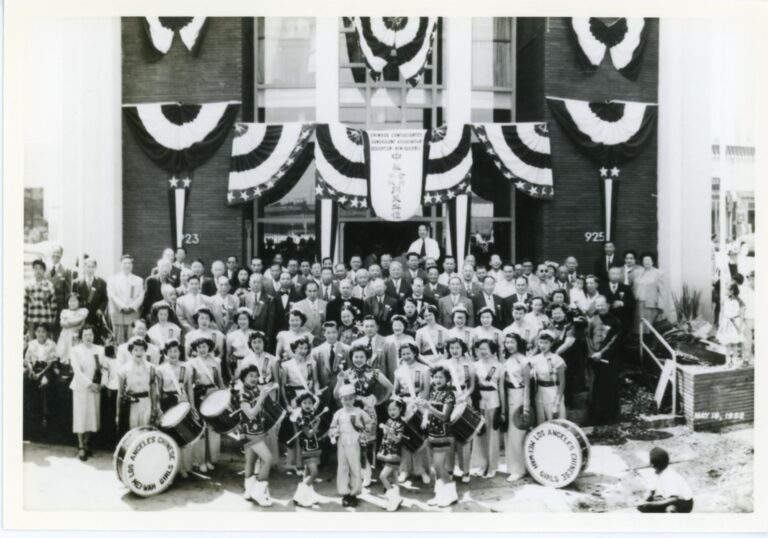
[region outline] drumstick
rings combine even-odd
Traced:
[[[382,423],[378,426],[385,431],[393,429],[389,427],[386,424]],[[400,434],[401,439],[406,439],[411,440],[409,439],[411,438],[404,434]]]

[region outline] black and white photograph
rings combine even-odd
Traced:
[[[6,91],[6,159],[14,158],[18,199],[6,193],[5,204],[20,215],[10,232],[24,232],[4,249],[5,343],[4,442],[20,480],[5,492],[30,521],[44,513],[110,514],[129,520],[161,516],[181,528],[200,512],[253,522],[272,513],[288,530],[331,512],[337,529],[349,521],[399,522],[407,514],[466,516],[594,514],[584,522],[617,515],[674,529],[697,515],[753,515],[759,511],[755,450],[766,416],[756,412],[756,313],[758,133],[764,55],[761,22],[736,1],[732,15],[639,13],[622,2],[587,13],[565,9],[536,16],[511,4],[478,13],[412,7],[401,16],[371,16],[363,6],[269,14],[256,2],[226,14],[201,2],[161,12],[162,3],[147,13],[8,13],[6,57],[14,57],[21,74]]]

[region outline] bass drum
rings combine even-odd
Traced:
[[[545,486],[556,488],[564,487],[572,483],[587,466],[590,454],[590,444],[585,434],[576,424],[564,419],[555,419],[541,424],[529,432],[525,439],[524,446],[525,462],[528,472],[536,481]]]
[[[163,492],[171,485],[179,469],[181,453],[178,444],[168,435],[152,427],[146,426],[133,429],[126,433],[118,444],[113,459],[113,463],[118,479],[134,494],[141,497],[149,497]]]

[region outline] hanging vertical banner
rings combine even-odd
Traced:
[[[426,130],[420,129],[403,130],[368,131],[370,147],[370,175],[369,186],[371,206],[377,216],[388,221],[404,221],[416,215],[420,210],[425,177],[424,170]]]
[[[638,156],[646,142],[655,129],[657,113],[657,105],[644,103],[615,101],[599,102],[589,102],[548,97],[549,108],[558,123],[577,146],[599,167],[598,171],[602,187],[604,210],[606,241],[612,241],[612,226],[618,181],[627,179],[621,176],[620,166]]]

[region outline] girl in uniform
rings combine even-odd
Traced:
[[[226,368],[232,381],[238,379],[236,372],[240,363],[249,351],[249,340],[250,334],[254,331],[250,328],[252,321],[252,312],[246,307],[241,307],[236,311],[235,318],[236,327],[226,335],[226,343],[227,355]]]
[[[239,378],[241,385],[240,394],[241,430],[244,435],[244,443],[245,457],[244,466],[245,498],[255,500],[260,506],[267,507],[272,506],[268,486],[268,480],[273,460],[273,454],[270,450],[267,443],[267,435],[263,413],[263,403],[269,397],[267,391],[261,390],[259,383],[260,373],[254,365],[250,365],[241,370]],[[259,462],[258,477],[255,473],[257,458]]]
[[[206,336],[201,336],[190,342],[190,349],[194,357],[190,361],[193,371],[193,384],[194,406],[198,410],[205,398],[213,392],[225,388],[221,370],[221,359],[212,353],[215,348],[215,342]],[[219,458],[221,437],[211,426],[206,425],[203,440],[195,445],[194,463],[198,465],[201,472],[206,472],[214,469],[214,464]]]
[[[405,415],[409,417],[415,409],[416,400],[427,398],[429,393],[430,372],[427,366],[416,360],[418,349],[414,343],[405,343],[399,349],[399,361],[400,365],[395,371],[394,394],[410,404],[406,410]],[[398,482],[405,482],[410,474],[420,474],[423,484],[429,484],[431,480],[429,469],[430,469],[429,454],[426,443],[418,451],[414,452],[403,446],[401,452],[401,461],[399,471]]]
[[[538,336],[537,343],[539,352],[530,359],[532,374],[536,384],[535,406],[537,424],[556,418],[566,418],[566,411],[564,399],[566,365],[564,360],[558,355],[550,351],[554,340],[552,333],[545,331]]]
[[[297,397],[304,393],[309,393],[315,398],[319,398],[318,373],[316,361],[310,355],[310,342],[313,336],[309,333],[299,337],[290,343],[291,358],[282,362],[279,369],[281,393],[285,410],[290,414],[298,407]],[[301,464],[300,446],[297,439],[288,449],[287,459],[289,468],[299,469]],[[298,432],[290,428],[286,422],[286,429],[283,433],[292,436]],[[292,312],[291,317],[297,317]]]
[[[314,337],[311,332],[302,328],[307,321],[307,317],[301,310],[295,309],[290,311],[288,319],[289,329],[278,332],[276,338],[276,350],[275,355],[279,361],[284,360],[292,351],[292,343],[299,339],[305,339],[311,345]]]
[[[193,320],[196,324],[196,328],[189,332],[185,337],[185,357],[191,358],[195,352],[191,344],[198,339],[203,338],[210,340],[213,346],[208,349],[209,353],[220,358],[224,355],[225,347],[225,336],[217,329],[212,324],[214,318],[211,310],[205,306],[198,308],[193,316]]]
[[[88,315],[88,309],[80,306],[79,294],[73,292],[69,294],[68,303],[68,308],[63,310],[60,315],[60,322],[61,330],[57,344],[57,354],[61,362],[66,363],[70,363],[70,352],[73,346],[77,344],[78,335],[85,322]]]
[[[370,416],[361,409],[355,406],[356,396],[355,388],[350,383],[340,387],[337,394],[341,402],[342,407],[335,412],[329,429],[330,443],[338,445],[337,456],[337,475],[336,479],[338,492],[343,495],[342,500],[342,506],[357,506],[357,497],[361,492],[362,483],[361,476],[361,439],[365,434],[365,432],[375,428],[375,424],[371,420]]]
[[[512,307],[513,322],[502,331],[503,336],[509,333],[517,334],[522,337],[526,345],[526,354],[534,349],[536,337],[538,334],[538,328],[529,322],[525,317],[527,310],[526,304],[517,302]]]
[[[458,306],[453,308],[451,315],[453,325],[454,326],[447,331],[447,336],[449,339],[454,338],[459,338],[470,348],[471,329],[467,328],[466,325],[468,317],[468,312],[462,304]]]
[[[300,448],[303,473],[294,496],[294,504],[305,507],[311,507],[321,501],[314,489],[314,482],[318,475],[318,468],[320,460],[321,450],[317,434],[317,429],[320,423],[320,418],[316,401],[312,394],[305,392],[297,397],[297,408],[291,418],[298,433],[298,441]]]
[[[472,405],[471,395],[474,393],[476,384],[475,379],[475,367],[473,359],[469,355],[469,349],[466,343],[460,338],[454,337],[447,341],[447,357],[440,364],[451,373],[451,383],[456,399],[457,404],[463,404]],[[457,463],[462,473],[462,483],[469,483],[470,477],[471,442],[461,443],[457,441],[455,445],[455,452],[458,459]]]
[[[497,344],[501,345],[501,331],[492,325],[495,319],[495,312],[489,307],[483,307],[475,314],[480,323],[471,330],[470,346],[474,348],[474,343],[483,340],[488,340],[497,342]]]
[[[167,342],[172,340],[181,341],[181,328],[173,322],[169,321],[171,313],[171,306],[167,303],[163,302],[152,306],[152,317],[154,322],[147,332],[150,342],[162,350]]]
[[[451,380],[451,373],[442,366],[436,366],[431,371],[432,375],[430,392],[427,400],[419,400],[418,404],[423,413],[428,413],[429,418],[427,431],[430,446],[432,450],[433,466],[436,475],[435,488],[435,496],[426,503],[444,508],[458,501],[455,483],[452,479],[454,442],[450,426],[450,419],[455,403],[455,396],[450,386]]]
[[[480,395],[479,408],[485,419],[486,428],[475,436],[472,449],[472,466],[481,469],[480,475],[486,478],[494,478],[498,466],[500,438],[499,434],[501,426],[505,422],[506,407],[504,399],[505,395],[503,390],[504,368],[496,356],[497,348],[496,342],[491,340],[482,340],[474,343],[476,356],[475,371],[477,378],[477,389]]]
[[[402,439],[405,427],[402,416],[405,411],[405,402],[398,398],[392,398],[387,407],[388,419],[379,426],[383,432],[381,445],[377,457],[382,467],[379,478],[385,489],[385,497],[387,501],[387,511],[396,511],[402,503],[399,491],[399,486],[391,481],[392,473],[397,473],[401,461]]]
[[[423,327],[417,330],[415,340],[420,353],[419,360],[423,362],[431,368],[441,359],[441,355],[444,351],[444,345],[447,338],[447,329],[437,323],[437,317],[438,309],[433,305],[425,303],[422,313],[425,324]]]
[[[71,353],[71,364],[73,372],[73,378],[70,385],[73,401],[73,432],[78,436],[78,456],[83,462],[92,455],[90,441],[92,434],[100,430],[100,394],[102,382],[105,381],[102,370],[105,364],[105,360],[103,347],[94,344],[95,330],[93,326],[85,325],[80,331],[80,343],[74,346]]]
[[[351,366],[339,375],[335,392],[337,398],[343,385],[349,384],[354,388],[357,402],[361,405],[364,412],[370,417],[372,426],[364,432],[360,441],[364,445],[363,452],[364,463],[362,472],[363,482],[363,487],[368,487],[372,479],[372,467],[375,460],[376,448],[376,424],[378,423],[376,411],[377,397],[374,392],[378,385],[383,385],[381,392],[385,394],[384,399],[388,399],[392,392],[393,386],[386,377],[380,371],[369,366],[369,349],[363,345],[356,345],[350,351]]]
[[[135,337],[128,341],[128,348],[131,358],[128,362],[122,365],[118,374],[118,399],[120,410],[125,410],[127,415],[127,423],[119,425],[129,430],[137,427],[150,425],[155,423],[158,416],[159,408],[157,400],[157,376],[156,367],[148,361],[146,354],[149,345],[143,338]],[[123,419],[118,413],[118,421]]]
[[[189,402],[194,411],[194,399],[192,385],[193,372],[189,365],[180,361],[181,351],[181,343],[176,339],[167,340],[162,349],[163,361],[158,368],[159,402],[160,408],[163,413],[181,402]],[[193,444],[181,448],[181,464],[179,473],[182,478],[186,478],[192,467],[193,451]]]
[[[527,358],[522,351],[526,347],[520,335],[510,333],[506,335],[503,342],[504,370],[504,385],[506,393],[508,425],[505,440],[505,457],[508,476],[507,481],[511,482],[521,479],[526,473],[525,461],[523,446],[527,430],[518,428],[512,418],[515,413],[522,413],[526,423],[530,413],[530,399],[529,395],[530,385],[530,366]]]

